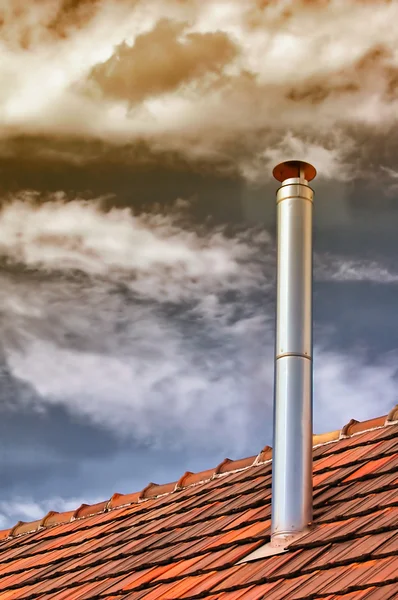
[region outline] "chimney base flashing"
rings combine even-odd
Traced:
[[[252,552],[247,556],[240,560],[237,564],[241,564],[287,552],[291,543],[295,542],[310,531],[310,526],[303,531],[294,533],[282,534],[279,536],[272,537],[270,541]]]
[[[237,564],[242,564],[244,563],[262,559],[271,556],[287,552],[287,546],[276,546],[271,543],[273,542],[269,542],[262,546],[251,553],[247,556],[240,560]]]

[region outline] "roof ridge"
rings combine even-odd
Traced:
[[[47,527],[51,527],[106,512],[170,494],[177,491],[198,485],[227,474],[244,470],[272,461],[272,450],[271,446],[265,446],[258,454],[250,457],[233,460],[226,458],[214,468],[196,473],[187,471],[176,481],[164,484],[149,483],[140,491],[127,494],[114,493],[109,499],[102,502],[90,505],[84,503],[76,509],[60,513],[56,511],[49,511],[43,518],[29,522],[18,521],[13,527],[5,530],[0,530],[0,540],[32,533]],[[398,403],[388,414],[360,422],[352,418],[342,429],[319,434],[313,434],[313,448],[328,444],[366,432],[398,423]]]

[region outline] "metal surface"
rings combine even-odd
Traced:
[[[313,178],[316,172],[313,166],[299,161],[289,161],[274,168],[275,178],[286,177],[277,193],[277,301],[276,324],[273,467],[272,490],[272,534],[271,543],[276,546],[282,545],[306,531],[312,520],[312,223],[313,193],[305,176]],[[292,177],[296,173],[300,177]]]

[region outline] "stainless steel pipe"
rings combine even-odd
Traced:
[[[312,520],[312,400],[313,359],[312,320],[312,229],[313,191],[307,183],[317,175],[313,166],[300,161],[289,161],[276,166],[272,174],[282,183],[277,192],[277,286],[274,412],[274,435],[273,448],[271,542],[274,546],[283,545],[307,529]]]

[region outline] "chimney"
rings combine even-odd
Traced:
[[[312,229],[313,191],[308,184],[316,175],[316,169],[304,161],[287,161],[276,166],[272,173],[281,184],[276,196],[277,210],[277,287],[276,320],[274,408],[274,434],[272,460],[271,541],[240,560],[239,564],[287,551],[288,544],[305,533],[312,521],[312,380],[313,376],[312,351]]]
[[[312,231],[313,191],[308,184],[317,174],[313,165],[300,161],[288,161],[275,166],[273,176],[282,183],[276,194],[277,212],[277,286],[274,405],[274,431],[272,473],[271,547],[283,547],[306,531],[312,520],[312,380],[313,376],[312,353]]]

